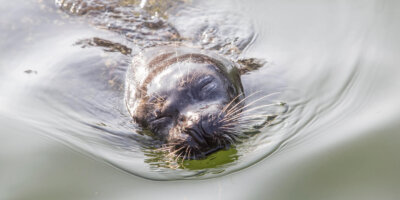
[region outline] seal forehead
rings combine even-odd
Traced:
[[[157,56],[156,58],[150,61],[147,65],[147,71],[149,71],[148,75],[141,83],[138,93],[147,93],[148,85],[153,82],[153,80],[161,74],[170,70],[167,70],[177,64],[183,68],[186,66],[200,64],[202,65],[207,64],[215,66],[215,70],[222,72],[221,68],[225,67],[221,62],[205,55],[192,53],[188,54],[184,54],[179,56],[172,56],[172,53],[167,53]],[[178,74],[179,69],[173,72]],[[140,96],[145,95],[143,94]]]
[[[158,47],[150,48],[140,53],[140,55],[136,58],[141,62],[135,62],[130,69],[134,81],[131,81],[133,85],[126,91],[130,92],[130,97],[134,101],[148,98],[150,94],[148,90],[150,85],[159,82],[158,87],[164,88],[161,90],[166,91],[168,87],[173,85],[177,86],[177,84],[169,82],[158,81],[154,81],[160,74],[168,71],[172,74],[179,72],[179,70],[169,71],[168,69],[176,65],[177,64],[183,66],[187,63],[196,64],[201,64],[202,68],[206,65],[213,66],[215,73],[224,84],[223,88],[226,88],[228,93],[232,98],[243,93],[243,88],[240,79],[240,75],[235,63],[232,62],[218,55],[211,52],[204,52],[198,49],[194,49],[185,47],[178,47],[164,46],[162,47]],[[209,89],[212,89],[210,84]]]
[[[175,63],[171,65],[163,71],[153,78],[153,79],[147,86],[147,92],[150,93],[156,92],[176,89],[178,87],[190,86],[190,84],[195,85],[195,82],[201,82],[205,78],[211,76],[215,78],[220,78],[214,66],[206,64],[185,62],[180,63]]]

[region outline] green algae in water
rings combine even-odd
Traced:
[[[147,158],[144,163],[148,163],[153,169],[160,168],[181,169],[193,171],[208,169],[216,169],[226,165],[235,161],[239,159],[237,148],[231,148],[226,150],[221,150],[209,155],[205,159],[195,160],[185,160],[179,157],[168,155],[168,153],[157,150],[158,149],[144,151]],[[225,171],[222,167],[221,169],[214,172],[215,173],[219,173]]]
[[[210,168],[217,168],[223,165],[234,162],[238,159],[238,157],[236,148],[231,148],[227,150],[221,150],[214,153],[210,155],[205,159],[201,160],[184,160],[182,164],[183,168],[190,170],[198,170]]]

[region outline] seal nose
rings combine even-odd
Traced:
[[[200,119],[200,115],[196,113],[192,112],[188,112],[186,113],[180,114],[178,117],[178,123],[183,124],[185,126],[189,127],[193,126],[198,123]]]
[[[218,120],[216,115],[212,114],[203,114],[205,115],[200,115],[188,116],[182,115],[178,117],[178,123],[182,128],[183,133],[187,134],[193,137],[197,142],[202,143],[207,143],[208,140],[212,140],[213,136],[212,136],[216,131],[218,128]]]
[[[197,144],[202,145],[208,145],[207,140],[205,137],[206,135],[202,129],[201,126],[201,115],[196,113],[190,112],[186,112],[188,113],[181,114],[178,118],[178,124],[181,128],[182,126],[181,133],[185,134],[191,137]]]
[[[185,115],[179,115],[178,118],[178,122],[180,123],[184,123],[182,122],[186,121],[186,119],[187,119]]]

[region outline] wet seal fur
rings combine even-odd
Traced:
[[[237,63],[232,62],[216,54],[196,49],[185,47],[164,46],[147,49],[134,57],[132,65],[127,71],[125,97],[128,110],[135,122],[152,132],[154,136],[163,142],[165,148],[184,159],[199,159],[221,149],[229,148],[235,141],[237,136],[234,131],[235,125],[235,119],[227,116],[233,113],[237,113],[241,111],[244,94],[240,76],[241,72],[249,70],[241,70]]]

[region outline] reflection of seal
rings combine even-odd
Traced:
[[[197,50],[181,47],[177,48],[168,46],[150,49],[139,55],[133,59],[133,64],[128,71],[126,85],[126,101],[129,112],[137,123],[153,132],[156,137],[164,141],[168,149],[185,159],[192,159],[201,158],[220,149],[226,148],[235,141],[234,118],[229,116],[229,112],[240,112],[240,104],[243,94],[239,71],[235,64],[217,55],[201,52]]]

